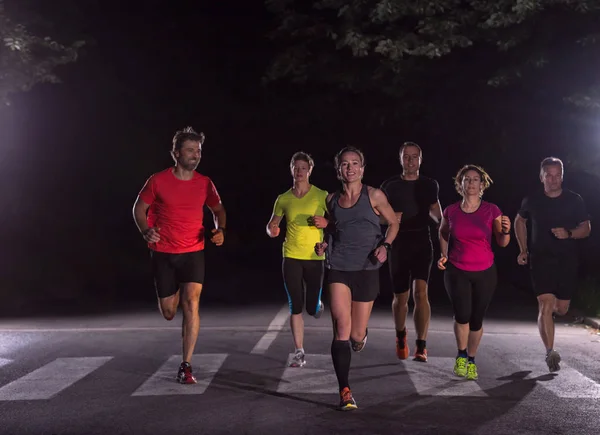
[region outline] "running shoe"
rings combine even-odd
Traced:
[[[289,364],[289,367],[292,367],[297,368],[302,367],[306,364],[304,352],[298,350],[292,358]]]
[[[407,342],[407,334],[405,331],[404,337],[401,339],[397,337],[396,338],[396,354],[397,356],[400,360],[404,360],[408,358],[409,354],[409,348]]]
[[[354,340],[350,337],[351,344],[352,348],[353,351],[357,352],[361,352],[364,348],[366,344],[367,340],[368,332],[368,328],[366,328],[366,331],[365,336],[362,341],[358,342]]]
[[[178,371],[176,379],[178,383],[185,384],[194,384],[198,382],[192,373],[192,369],[191,365],[187,362],[182,362]]]
[[[324,310],[324,305],[322,301],[320,301],[319,304],[319,306],[314,316],[315,319],[319,319],[321,316]]]
[[[560,365],[561,357],[559,353],[555,350],[553,349],[547,353],[546,358],[545,360],[548,366],[550,372],[555,372],[560,370]]]
[[[464,377],[467,376],[467,358],[463,357],[457,357],[455,361],[454,370],[453,369],[454,374],[460,377]]]
[[[466,379],[469,380],[477,380],[478,378],[477,365],[473,362],[468,362],[466,372]]]
[[[427,362],[427,350],[426,348],[422,348],[422,349],[417,348],[415,351],[414,357],[413,359],[414,361],[423,362]]]
[[[340,393],[340,402],[339,409],[343,411],[347,411],[354,410],[358,408],[351,391],[347,386]]]

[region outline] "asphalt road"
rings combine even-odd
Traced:
[[[134,312],[81,317],[0,320],[0,434],[268,434],[399,434],[596,434],[600,425],[600,335],[579,325],[557,325],[557,346],[563,357],[562,371],[550,375],[530,307],[504,321],[492,313],[484,325],[485,333],[478,357],[479,380],[475,382],[456,379],[451,372],[456,351],[450,315],[436,311],[428,340],[430,362],[397,361],[394,351],[394,336],[389,308],[380,306],[374,311],[369,328],[369,340],[363,353],[353,355],[350,381],[359,410],[344,413],[336,410],[338,395],[329,352],[332,334],[328,314],[318,320],[305,316],[307,365],[300,369],[285,368],[293,348],[284,305],[268,306],[222,307],[203,305],[201,331],[193,363],[198,385],[178,385],[174,380],[180,360],[181,345],[180,314],[171,322],[164,321],[153,307]],[[415,337],[409,329],[409,339],[412,344]]]

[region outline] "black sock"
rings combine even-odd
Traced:
[[[468,356],[468,362],[471,363],[475,363],[475,357],[473,356]]]
[[[345,387],[349,387],[349,380],[348,382],[351,359],[351,355],[350,344],[348,340],[333,340],[331,347],[331,352],[334,369],[338,380],[340,393]]]
[[[467,358],[468,356],[467,351],[465,348],[464,350],[458,349],[458,355],[457,357]]]
[[[426,340],[417,339],[416,342],[417,349],[420,351],[423,351],[426,347]]]
[[[406,334],[406,329],[405,327],[402,331],[396,330],[396,335],[399,340],[403,340],[405,338]]]

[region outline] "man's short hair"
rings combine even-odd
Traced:
[[[551,156],[543,159],[540,165],[540,175],[542,175],[545,170],[546,167],[551,166],[556,166],[560,167],[561,171],[561,174],[564,173],[564,166],[562,160],[556,157]]]
[[[198,142],[202,145],[205,139],[205,136],[203,132],[198,133],[190,126],[176,132],[173,138],[172,143],[172,152],[179,151],[184,143],[189,140],[193,141]]]

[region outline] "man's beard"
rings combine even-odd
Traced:
[[[197,162],[180,162],[179,165],[184,169],[188,171],[194,171],[197,167],[199,165],[199,161],[195,161]]]

